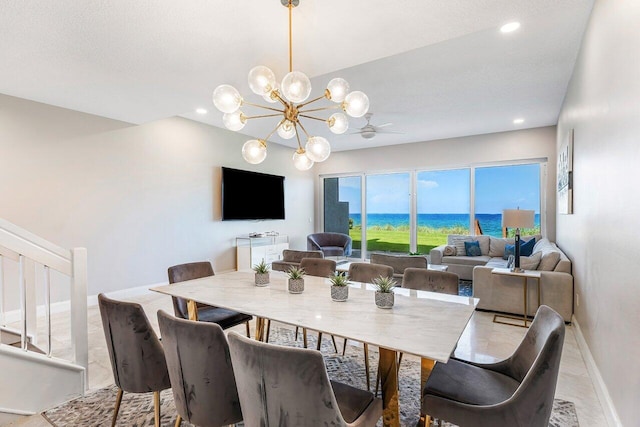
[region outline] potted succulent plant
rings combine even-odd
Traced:
[[[393,289],[396,287],[397,283],[394,279],[389,277],[380,276],[372,280],[373,284],[376,289],[375,296],[375,303],[379,308],[388,309],[392,308],[394,304],[394,294]]]
[[[345,272],[335,272],[333,276],[330,277],[331,287],[331,296],[332,300],[341,302],[348,300],[348,293],[349,289],[348,285],[349,275]]]
[[[305,273],[304,269],[294,266],[289,269],[287,273],[289,278],[288,281],[288,291],[291,293],[302,293],[304,289],[304,279]]]
[[[267,264],[264,259],[258,264],[254,265],[253,269],[255,273],[255,285],[260,287],[268,285],[270,280],[269,273],[270,268],[268,264]]]

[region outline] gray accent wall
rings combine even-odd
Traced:
[[[172,265],[192,261],[211,260],[216,271],[233,270],[236,266],[235,236],[252,232],[273,231],[289,235],[291,248],[306,249],[306,236],[313,232],[314,172],[295,170],[291,158],[293,149],[270,143],[266,160],[261,165],[250,165],[241,158],[241,147],[249,137],[186,119],[174,117],[140,125],[135,125],[0,94],[0,217],[65,248],[86,247],[88,251],[88,273],[89,295],[167,282],[167,268]],[[221,221],[221,166],[285,175],[286,219],[278,221]],[[7,261],[7,311],[17,307],[16,287],[11,285],[16,278],[16,270]],[[63,278],[54,279],[54,301],[68,299]],[[251,197],[252,188],[247,188],[245,197]]]
[[[640,418],[640,328],[640,282],[637,265],[640,258],[640,246],[637,242],[640,219],[640,198],[638,191],[640,176],[640,7],[639,1],[597,0],[594,6],[559,118],[557,138],[558,148],[570,130],[574,129],[574,205],[574,215],[557,215],[557,242],[572,260],[575,283],[575,316],[622,426],[638,426]]]

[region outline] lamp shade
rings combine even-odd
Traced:
[[[505,209],[502,215],[502,223],[503,227],[512,228],[533,228],[535,224],[534,223],[535,210]]]

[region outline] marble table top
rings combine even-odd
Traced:
[[[247,270],[221,274],[205,278],[151,288],[154,291],[246,313],[272,320],[302,327],[442,362],[447,362],[479,300],[475,298],[448,295],[400,288],[396,288],[395,303],[393,309],[380,309],[374,304],[374,288],[370,284],[354,283],[350,286],[348,301],[336,302],[331,299],[329,279],[305,275],[305,288],[302,294],[292,294],[287,291],[287,277],[284,272],[271,271],[269,286],[261,287],[254,285],[254,271]]]

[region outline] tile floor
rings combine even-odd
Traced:
[[[557,398],[571,401],[575,403],[579,421],[581,427],[600,427],[608,425],[576,341],[573,327],[567,326],[559,379],[556,392]],[[462,358],[478,361],[488,361],[508,357],[519,343],[526,330],[524,328],[493,323],[493,313],[475,312],[458,344],[456,355]],[[89,386],[92,390],[104,387],[113,383],[113,379],[98,307],[93,305],[88,311],[89,351]],[[60,313],[52,316],[52,328],[56,338],[52,340],[54,357],[70,358],[69,341],[68,313]],[[173,313],[170,297],[151,293],[129,299],[141,303],[157,331],[157,320],[155,313],[160,309]],[[5,426],[51,427],[40,415],[18,418]],[[46,345],[46,338],[39,337],[40,345]],[[245,326],[238,326],[238,331],[243,333]]]

